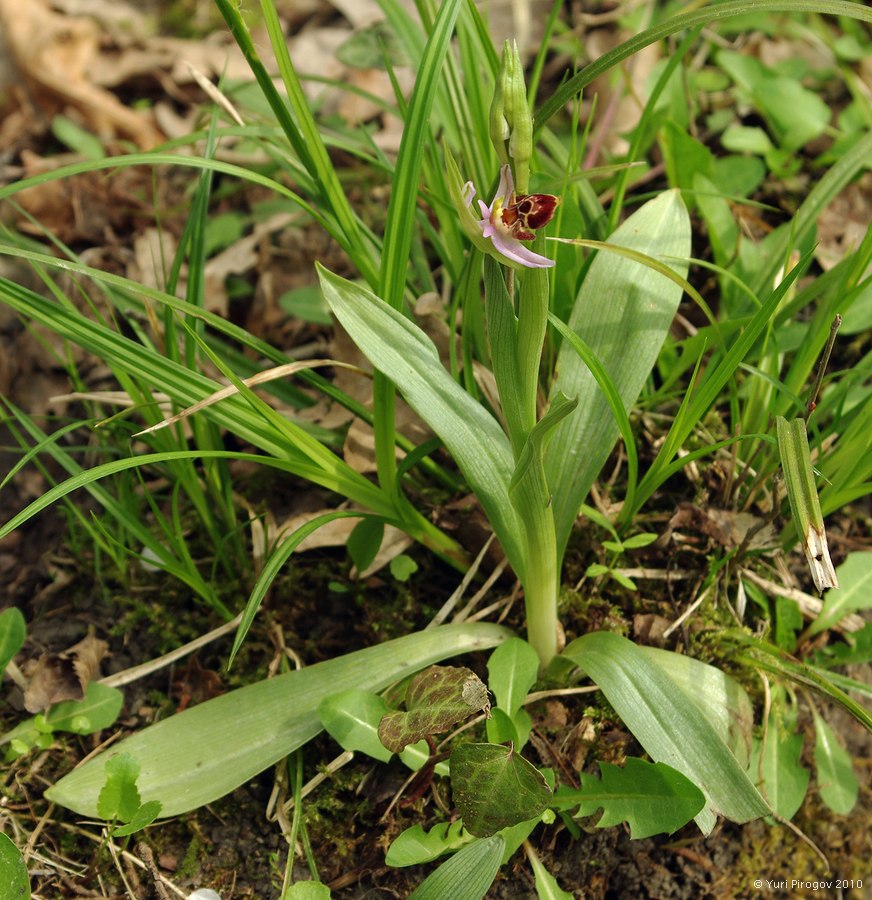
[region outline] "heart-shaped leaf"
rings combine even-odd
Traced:
[[[487,837],[506,827],[535,818],[545,810],[554,794],[539,770],[517,753],[513,747],[494,744],[461,744],[452,751],[450,762],[453,799],[469,832],[479,837]]]

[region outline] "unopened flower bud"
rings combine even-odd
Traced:
[[[533,128],[532,117],[527,100],[523,68],[516,44],[507,40],[503,49],[500,72],[497,78],[490,114],[489,129],[491,138],[501,163],[511,165],[514,173],[514,180],[519,193],[524,194],[528,191],[529,170],[533,144]]]

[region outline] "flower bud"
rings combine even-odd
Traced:
[[[496,82],[493,102],[491,106],[489,126],[490,136],[502,165],[511,164],[518,193],[525,194],[528,189],[530,160],[532,156],[533,134],[532,117],[527,100],[523,68],[516,44],[507,40],[503,49],[500,72]]]

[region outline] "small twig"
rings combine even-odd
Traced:
[[[113,687],[120,687],[144,677],[172,664],[213,641],[235,630],[240,623],[242,618],[241,613],[232,620],[200,637],[162,656],[155,659],[107,677],[100,680],[100,683]]]
[[[711,586],[701,593],[695,601],[663,632],[663,639],[667,638],[674,631],[683,624],[704,601],[707,597],[711,589]]]

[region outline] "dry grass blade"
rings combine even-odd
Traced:
[[[282,365],[260,372],[241,381],[248,388],[293,375],[304,370],[327,366],[347,369],[368,377],[371,376],[358,366],[331,359],[310,359]],[[134,438],[158,431],[237,393],[240,389],[233,385],[228,385],[193,405],[163,421],[135,434]]]

